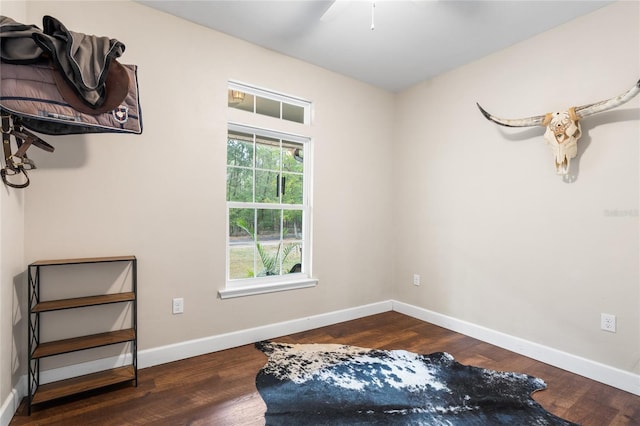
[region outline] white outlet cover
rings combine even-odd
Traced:
[[[616,316],[612,314],[601,313],[601,328],[602,330],[615,333],[616,331]]]
[[[182,298],[174,298],[172,302],[172,313],[175,314],[183,313],[184,311],[184,299]]]

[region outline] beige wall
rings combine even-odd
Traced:
[[[21,309],[22,304],[26,310],[26,283],[25,274],[26,266],[24,252],[24,191],[19,189],[12,189],[0,183],[0,327],[0,408],[7,399],[16,385],[19,378],[18,374],[13,375],[23,369],[25,351],[16,349],[26,347],[26,316]],[[26,14],[25,2],[3,1],[0,4],[0,14],[13,17],[17,20],[25,18]]]
[[[571,164],[575,177],[570,184],[555,174],[551,152],[543,141],[543,128],[505,129],[485,120],[474,104],[478,102],[497,116],[521,118],[606,99],[628,90],[640,77],[640,5],[636,2],[620,2],[416,86],[398,96],[396,134],[406,136],[395,142],[395,225],[400,231],[395,237],[394,299],[628,371],[640,373],[640,264],[638,215],[639,197],[640,96],[619,109],[584,119],[577,161]],[[600,331],[600,312],[617,314],[618,330],[616,334]],[[422,275],[421,287],[411,285],[414,272]]]
[[[139,258],[139,343],[142,350],[357,306],[393,298],[630,371],[638,371],[638,256],[638,217],[612,217],[605,211],[638,209],[638,99],[622,108],[585,121],[576,182],[566,183],[556,176],[540,129],[505,131],[486,121],[473,105],[477,100],[496,114],[522,116],[602,99],[627,89],[639,77],[638,4],[620,3],[417,86],[397,96],[130,2],[85,2],[29,2],[25,20],[39,25],[43,14],[53,15],[74,31],[116,37],[128,46],[121,62],[138,64],[144,126],[142,136],[88,135],[50,138],[56,153],[32,152],[39,166],[24,200],[24,250],[27,263],[44,258],[134,254]],[[292,124],[288,130],[314,137],[313,267],[320,284],[315,288],[221,301],[215,292],[224,285],[226,82],[232,78],[314,101],[313,125],[307,130]],[[9,346],[25,326],[9,327],[7,310],[12,306],[13,277],[26,269],[22,254],[8,256],[9,233],[22,233],[21,202],[2,191],[2,255],[1,402],[12,387]],[[608,334],[598,330],[600,311],[618,314],[619,333]],[[170,311],[172,297],[185,297],[185,314],[173,316]],[[421,287],[410,285],[413,272],[422,274]],[[12,384],[27,370],[18,364]],[[26,302],[15,315],[26,318]],[[24,348],[16,359],[26,359]]]
[[[86,135],[50,138],[56,153],[34,152],[33,156],[39,166],[28,192],[26,210],[26,257],[29,262],[39,259],[129,254],[138,256],[139,304],[139,346],[142,350],[386,300],[391,296],[391,268],[379,268],[391,262],[391,198],[390,159],[392,150],[393,95],[389,93],[133,3],[123,2],[29,2],[29,20],[37,22],[43,14],[53,15],[74,31],[115,37],[127,45],[120,62],[138,64],[144,129],[143,135]],[[216,294],[225,281],[225,183],[227,107],[227,82],[230,78],[314,101],[313,125],[307,128],[293,123],[286,125],[288,131],[313,137],[314,150],[313,199],[313,273],[320,281],[316,288],[221,301]],[[185,314],[171,314],[171,298],[184,296]],[[275,123],[264,121],[271,129]]]

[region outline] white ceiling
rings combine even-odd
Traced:
[[[612,1],[573,0],[569,1],[486,1],[422,0],[353,1],[339,0],[239,1],[139,0],[140,3],[270,49],[305,61],[393,92],[401,91],[417,83],[499,50],[611,3]],[[371,29],[372,17],[376,29]]]

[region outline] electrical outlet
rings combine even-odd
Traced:
[[[414,274],[413,277],[413,285],[418,286],[420,286],[420,278],[421,278],[419,274]]]
[[[182,298],[174,298],[172,302],[172,313],[175,314],[180,314],[184,312],[184,299]]]
[[[601,328],[602,330],[615,333],[616,331],[616,316],[612,314],[601,313]]]

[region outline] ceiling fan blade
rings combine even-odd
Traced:
[[[349,4],[349,0],[334,0],[324,13],[319,19],[324,22],[328,22],[332,20],[342,12]]]

